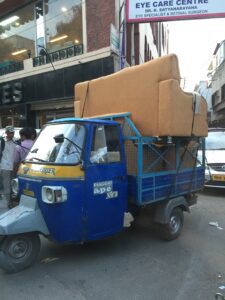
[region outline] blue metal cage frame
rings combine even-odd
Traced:
[[[131,113],[123,113],[114,115],[102,116],[101,119],[108,119],[120,122],[124,133],[124,143],[130,142],[136,149],[136,175],[129,171],[129,161],[127,161],[128,167],[128,191],[130,201],[139,206],[159,201],[176,197],[182,195],[187,195],[191,193],[196,192],[202,189],[204,184],[205,172],[204,142],[204,138],[192,136],[186,137],[143,137],[130,118]],[[144,152],[148,151],[153,158],[147,165],[144,161]],[[198,158],[198,151],[200,146],[203,154],[200,161]],[[157,165],[160,161],[164,166],[164,168],[157,170]],[[167,157],[172,154],[172,160]]]

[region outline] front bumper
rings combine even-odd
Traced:
[[[49,231],[44,220],[41,212],[37,204],[37,199],[23,195],[22,194],[19,205],[15,207],[0,215],[0,236],[19,234],[30,232],[38,232],[46,236],[49,235]]]
[[[225,182],[221,181],[216,181],[208,180],[210,181],[206,181],[204,185],[204,187],[215,188],[225,189]]]
[[[207,168],[205,171],[205,181],[204,185],[205,187],[218,188],[224,189],[225,187],[225,172],[220,172],[215,170],[211,168]]]

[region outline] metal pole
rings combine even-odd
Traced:
[[[126,59],[126,5],[125,0],[124,1],[120,8],[119,15],[120,13],[120,24],[119,24],[121,36],[120,41],[120,69],[122,69],[125,67]]]

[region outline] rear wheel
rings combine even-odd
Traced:
[[[183,212],[181,208],[176,208],[172,210],[172,211],[169,218],[169,222],[166,224],[160,224],[160,234],[163,239],[168,241],[173,240],[179,236],[182,230],[184,219]]]
[[[9,273],[14,273],[22,270],[30,266],[34,262],[38,255],[40,250],[40,239],[38,233],[29,233],[25,234],[8,236],[1,242],[0,249],[0,267]]]

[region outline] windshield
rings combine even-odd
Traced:
[[[216,132],[209,132],[208,137],[206,139],[206,150],[225,150],[225,131],[218,131]]]
[[[30,151],[26,158],[26,161],[39,162],[43,163],[68,164],[77,164],[81,162],[83,151],[85,136],[85,127],[80,124],[74,124],[68,123],[66,124],[57,124],[47,125],[41,132]],[[64,141],[61,143],[56,143],[54,137],[60,134],[64,134]]]

